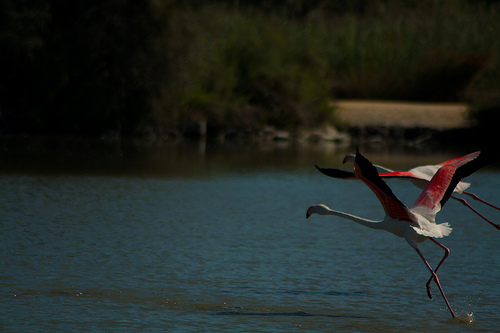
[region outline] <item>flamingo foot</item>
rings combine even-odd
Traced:
[[[453,323],[457,323],[472,324],[476,322],[476,321],[473,313],[461,313],[449,320]]]

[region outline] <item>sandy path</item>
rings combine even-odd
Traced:
[[[335,103],[337,107],[336,114],[341,120],[355,127],[375,126],[396,127],[420,127],[436,129],[450,129],[467,127],[471,125],[467,118],[467,105],[459,104],[419,103],[385,102],[373,101],[340,101]]]

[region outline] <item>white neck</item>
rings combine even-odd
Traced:
[[[373,229],[382,229],[383,227],[383,221],[375,221],[356,216],[351,214],[339,211],[333,210],[325,206],[324,205],[323,209],[318,209],[317,213],[320,215],[332,215],[347,219],[348,219],[357,223]]]

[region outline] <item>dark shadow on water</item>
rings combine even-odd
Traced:
[[[303,294],[310,295],[319,295],[338,296],[365,296],[366,294],[365,292],[361,291],[346,292],[336,291],[314,291],[294,290],[289,290],[285,291],[279,292],[284,294],[303,295]]]
[[[345,315],[321,314],[315,314],[307,313],[302,311],[290,312],[250,312],[228,311],[221,311],[212,314],[218,316],[266,316],[266,317],[270,316],[293,317],[318,317],[341,318],[347,318],[366,319],[370,319],[370,317],[363,316]]]
[[[286,312],[261,312],[244,310],[244,308],[240,308],[237,310],[232,309],[213,313],[213,315],[220,316],[261,316],[300,317],[318,317],[341,318],[346,318],[369,319],[370,317],[363,316],[349,315],[321,314],[313,314],[302,311]],[[366,293],[361,291],[346,292],[336,291],[317,291],[295,290],[271,291],[259,291],[255,290],[246,292],[256,294],[280,294],[303,295],[318,295],[354,297],[359,297],[366,296]],[[224,291],[228,293],[235,293],[230,291]]]
[[[221,311],[216,312],[211,314],[217,316],[252,316],[267,317],[271,316],[286,317],[317,317],[340,318],[370,319],[366,316],[332,314],[310,313],[302,311],[282,312],[275,312],[257,311],[243,307],[234,307],[230,308],[220,308]],[[363,297],[367,295],[364,291],[359,291],[346,292],[340,291],[318,291],[296,290],[284,290],[272,291],[252,290],[247,290],[242,292],[262,295],[260,294],[277,294],[302,295],[322,295],[338,297]],[[240,293],[243,291],[223,291],[225,293]]]
[[[230,294],[239,293],[262,294],[278,294],[301,295],[316,295],[339,296],[366,296],[366,292],[360,291],[345,292],[343,291],[318,291],[296,290],[270,291],[254,290],[248,290],[244,291],[240,290],[223,290],[222,293],[226,293]]]
[[[75,175],[185,178],[213,176],[233,172],[246,174],[250,172],[277,171],[295,172],[304,171],[315,174],[314,164],[325,166],[339,166],[346,154],[354,152],[354,147],[343,146],[330,142],[317,143],[309,142],[242,142],[184,141],[177,143],[154,144],[139,140],[129,139],[116,140],[72,137],[22,137],[0,136],[0,174]],[[471,152],[465,148],[458,151],[452,149],[414,148],[364,147],[362,150],[371,161],[395,170],[409,169],[418,165],[435,164]]]

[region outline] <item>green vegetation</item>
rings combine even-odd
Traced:
[[[329,97],[327,87],[327,64],[320,45],[321,41],[309,31],[303,31],[304,26],[295,22],[287,22],[272,16],[254,15],[250,18],[234,12],[209,7],[199,11],[188,10],[178,15],[181,22],[189,22],[185,35],[174,36],[176,46],[187,51],[174,52],[180,56],[170,61],[173,66],[171,80],[156,101],[155,113],[164,123],[189,125],[192,120],[207,121],[210,128],[223,129],[230,132],[241,131],[254,131],[267,124],[282,128],[294,129],[303,126],[312,126],[328,119],[330,112],[328,105]],[[172,90],[177,98],[171,99]]]
[[[409,100],[414,101],[466,102],[474,106],[471,115],[482,126],[499,120],[500,108],[500,40],[497,35],[500,30],[500,3],[495,1],[437,0],[412,1],[378,0],[328,1],[324,0],[262,1],[195,1],[157,0],[72,1],[44,0],[32,1],[0,0],[0,133],[98,135],[113,133],[130,136],[148,133],[189,135],[197,132],[199,124],[207,124],[208,134],[242,135],[255,133],[267,125],[294,131],[336,121],[329,103],[337,98]]]

